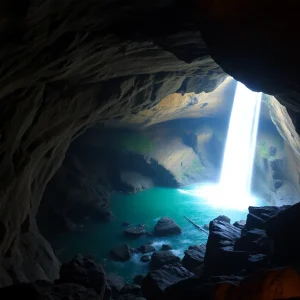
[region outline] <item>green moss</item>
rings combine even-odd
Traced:
[[[111,146],[115,149],[120,151],[124,151],[133,152],[144,154],[148,153],[154,150],[154,143],[147,137],[142,134],[138,133],[121,133],[119,134],[114,136],[113,140],[111,142]]]
[[[270,156],[269,152],[267,148],[265,140],[264,142],[263,140],[260,144],[260,153],[261,157],[265,158],[269,158]]]

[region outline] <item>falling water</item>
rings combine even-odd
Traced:
[[[219,197],[219,201],[226,201],[226,206],[233,206],[239,203],[246,206],[249,205],[251,181],[255,151],[261,101],[262,93],[257,93],[250,90],[242,84],[238,82],[237,86],[232,109],[227,137],[219,186],[219,192],[222,197]]]

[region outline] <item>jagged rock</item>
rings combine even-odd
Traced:
[[[144,255],[142,256],[141,256],[140,260],[145,263],[150,261],[151,259],[149,255]]]
[[[123,277],[114,273],[107,273],[107,284],[110,286],[112,293],[113,296],[118,294],[125,285],[125,281]]]
[[[114,300],[146,300],[145,298],[133,295],[134,294],[126,294],[122,295],[119,295],[114,298]]]
[[[157,223],[154,229],[155,234],[161,236],[177,234],[180,234],[182,231],[180,227],[175,223],[175,221],[168,217],[162,217]]]
[[[161,247],[161,251],[172,250],[172,246],[167,244],[163,244]]]
[[[133,283],[141,286],[143,281],[146,276],[141,274],[137,275],[134,277]]]
[[[237,221],[233,223],[233,227],[234,226],[240,229],[243,229],[246,223],[246,221],[244,220],[239,220],[241,221]]]
[[[150,244],[146,244],[141,246],[137,249],[142,253],[147,253],[154,252],[155,250],[155,248]]]
[[[281,265],[296,264],[300,261],[299,252],[300,254],[300,242],[298,238],[300,235],[300,203],[298,203],[286,209],[280,211],[274,216],[267,221],[265,226],[267,235],[272,240],[273,246],[272,244],[273,255],[272,260],[276,263]]]
[[[77,255],[72,261],[66,264],[63,264],[60,270],[60,274],[59,283],[74,283],[79,284],[87,288],[93,288],[102,298],[104,294],[105,290],[106,282],[106,278],[104,270],[101,264],[97,264],[91,257],[81,255]]]
[[[221,221],[229,223],[231,222],[231,219],[228,217],[224,215],[221,215],[214,219],[215,222],[217,219],[217,221]]]
[[[54,284],[50,282],[46,281],[38,281],[34,283],[22,283],[3,288],[0,289],[0,299],[17,299],[52,300],[102,300],[102,297],[93,289],[89,289],[83,286],[74,283]]]
[[[163,297],[164,290],[168,287],[178,282],[188,278],[193,277],[194,274],[185,269],[184,267],[179,264],[173,264],[171,265],[166,265],[159,269],[151,272],[147,275],[142,284],[142,294],[149,300],[157,300]]]
[[[146,234],[146,231],[144,227],[140,226],[136,227],[132,227],[128,228],[125,230],[124,229],[124,233],[126,236],[133,237],[139,237]]]
[[[210,230],[208,239],[206,247],[206,251],[204,261],[204,273],[208,275],[222,275],[231,274],[231,272],[237,271],[241,269],[246,263],[248,254],[244,252],[240,251],[233,251],[233,247],[235,242],[241,235],[241,230],[234,226],[229,223],[222,221],[210,221]]]
[[[269,265],[269,259],[267,255],[263,254],[253,254],[249,256],[247,264],[247,270],[252,273],[255,270],[263,268],[267,268]]]
[[[122,289],[121,288],[120,294],[132,294],[136,296],[141,296],[141,286],[136,284],[125,284]]]
[[[130,249],[128,245],[127,244],[123,244],[125,245],[118,246],[110,250],[110,254],[113,259],[121,261],[126,261],[130,259],[131,259],[132,254]]]
[[[199,245],[201,246],[193,245],[195,246],[191,246],[184,252],[185,254],[182,260],[182,265],[188,270],[192,272],[197,268],[203,265],[205,256],[206,246],[204,245]]]
[[[247,218],[245,228],[249,229],[254,228],[264,229],[264,220],[250,213],[247,216]]]
[[[165,251],[157,251],[152,254],[150,264],[152,269],[158,269],[163,266],[166,265],[177,263],[181,262],[180,261],[180,258],[176,256],[169,250]]]

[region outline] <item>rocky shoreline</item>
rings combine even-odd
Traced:
[[[82,299],[97,300],[104,299],[131,300],[187,299],[220,299],[289,299],[280,297],[283,293],[291,298],[300,296],[300,277],[293,268],[300,261],[299,256],[300,245],[295,238],[300,232],[299,220],[300,204],[292,206],[274,207],[270,206],[262,207],[250,207],[246,222],[236,222],[232,225],[229,218],[221,216],[211,221],[209,225],[209,234],[207,244],[190,246],[185,252],[183,260],[173,254],[168,245],[164,245],[158,252],[149,244],[143,245],[137,250],[147,255],[150,271],[147,275],[137,275],[132,282],[126,283],[122,277],[115,274],[105,273],[102,265],[96,262],[93,257],[78,255],[70,262],[62,265],[60,272],[60,278],[54,282],[40,281],[33,283],[20,283],[0,289],[0,298],[5,299],[19,297],[31,299]],[[179,230],[170,218],[161,218],[155,228],[158,234],[161,229],[165,235],[168,227],[167,234],[180,234]],[[250,286],[252,290],[259,289],[247,298],[242,295]],[[263,293],[265,289],[269,289],[270,298],[258,298],[259,293]],[[128,246],[119,253],[127,253],[126,259],[130,259],[131,250]],[[264,287],[261,282],[268,282]],[[147,253],[154,252],[150,257]],[[288,291],[284,286],[289,286]],[[273,288],[276,284],[277,289]]]

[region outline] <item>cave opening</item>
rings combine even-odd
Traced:
[[[171,251],[174,261],[185,260],[187,248],[197,245],[206,245],[210,221],[220,216],[223,221],[229,219],[238,226],[245,226],[249,206],[275,205],[279,206],[296,203],[299,195],[293,178],[295,172],[285,142],[271,118],[270,107],[271,96],[257,94],[244,87],[236,93],[238,83],[230,77],[213,92],[198,94],[175,94],[168,96],[153,107],[135,114],[128,115],[120,120],[111,120],[90,129],[73,142],[60,169],[47,186],[37,217],[39,227],[42,233],[50,242],[61,262],[67,262],[78,253],[91,254],[102,263],[107,273],[117,274],[130,283],[136,275],[145,274],[151,270],[150,263],[153,253],[167,247]],[[179,228],[177,234],[157,234],[156,228],[163,217],[172,218],[170,227]],[[250,183],[252,173],[251,198],[249,203]],[[212,204],[216,201],[224,202],[217,205]],[[233,133],[227,130],[233,126]],[[227,188],[220,191],[220,185]],[[200,226],[201,230],[191,222]],[[197,272],[203,272],[201,267]]]

